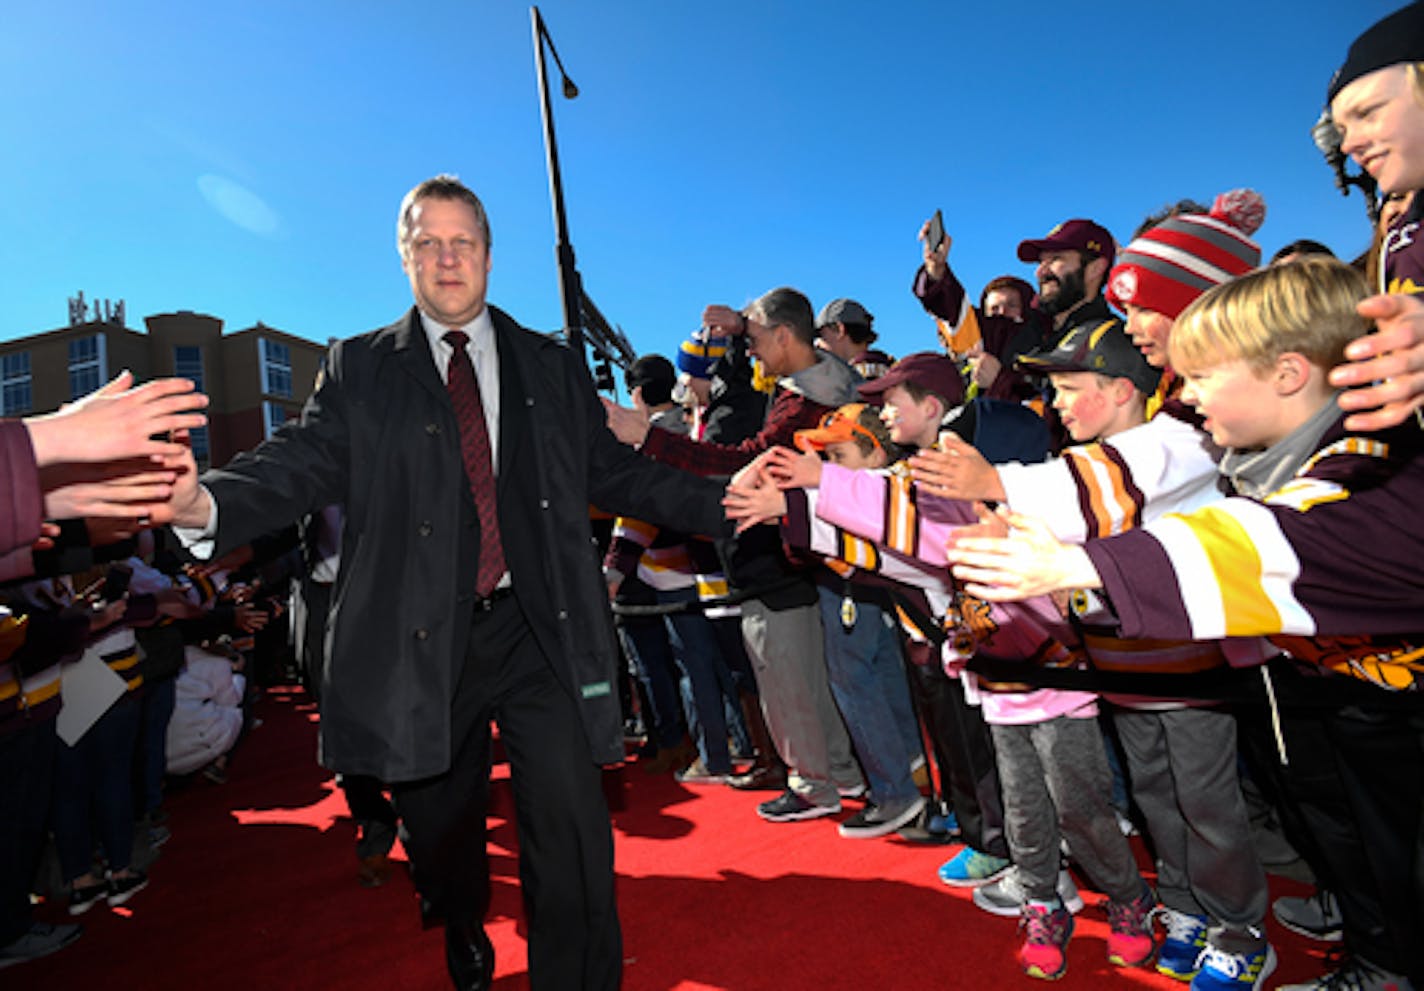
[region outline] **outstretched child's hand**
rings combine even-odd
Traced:
[[[787,512],[787,502],[785,496],[768,474],[760,472],[739,482],[735,480],[729,485],[722,501],[728,519],[737,522],[736,533],[740,534],[755,525],[777,519]]]
[[[914,483],[932,495],[963,500],[990,500],[1001,501],[1006,498],[997,470],[971,445],[956,437],[946,437],[942,450],[922,450],[909,459]]]
[[[1014,513],[1003,506],[994,514],[1008,530],[1007,538],[969,535],[988,525],[987,521],[957,531],[948,543],[947,556],[954,577],[966,583],[966,591],[988,601],[1017,601],[1059,590],[1101,587],[1101,578],[1082,547],[1062,544],[1041,520]]]
[[[953,546],[956,541],[968,538],[1004,538],[1010,536],[1010,529],[1004,514],[990,509],[984,502],[974,502],[973,508],[978,519],[977,523],[964,525],[955,529],[946,544],[947,548]]]
[[[823,461],[816,451],[798,452],[782,447],[768,452],[770,456],[766,466],[767,472],[781,489],[800,488],[818,488],[820,484]]]

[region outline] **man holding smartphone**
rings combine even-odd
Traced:
[[[991,315],[977,311],[946,261],[953,238],[947,235],[936,241],[934,235],[944,228],[932,218],[921,230],[924,260],[911,289],[927,311],[946,323],[951,334],[961,336],[975,324],[983,351],[974,371],[980,394],[996,399],[1033,399],[1039,392],[1013,367],[1019,356],[1052,345],[1073,327],[1112,317],[1102,291],[1115,257],[1115,244],[1110,232],[1090,219],[1070,219],[1054,227],[1044,238],[1023,240],[1017,248],[1020,261],[1036,263],[1035,275],[1038,287],[1038,308],[1019,322],[1006,315]]]

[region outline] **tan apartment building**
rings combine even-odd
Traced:
[[[71,301],[71,325],[0,343],[0,398],[6,418],[45,412],[93,391],[126,368],[140,381],[175,375],[193,379],[210,398],[209,425],[193,437],[194,453],[201,467],[224,464],[238,452],[252,448],[275,431],[286,419],[297,416],[311,391],[327,347],[259,323],[254,326],[224,335],[222,319],[188,310],[145,316],[146,333],[125,327],[122,302],[116,310],[95,305],[92,317],[81,297]]]

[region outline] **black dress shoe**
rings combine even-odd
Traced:
[[[494,967],[494,949],[482,926],[475,922],[447,922],[445,929],[446,954],[449,973],[456,991],[488,991],[492,986],[492,978]]]

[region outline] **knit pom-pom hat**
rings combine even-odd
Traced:
[[[705,328],[700,328],[692,333],[690,338],[682,343],[676,356],[676,366],[679,371],[687,373],[695,378],[708,379],[712,377],[712,368],[727,351],[724,339],[711,337]]]
[[[1128,245],[1108,277],[1107,300],[1120,309],[1131,305],[1158,312],[1174,320],[1201,293],[1259,267],[1261,247],[1249,238],[1262,224],[1266,210],[1263,198],[1252,189],[1236,189],[1217,196],[1208,214],[1184,214],[1173,216],[1142,234]]]

